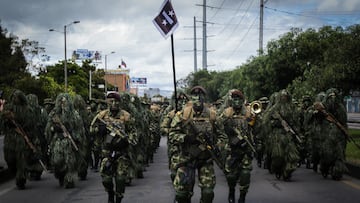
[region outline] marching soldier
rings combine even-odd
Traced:
[[[135,130],[133,124],[133,119],[128,112],[120,108],[120,95],[116,93],[110,93],[107,97],[109,104],[109,109],[99,112],[92,122],[91,130],[101,134],[104,138],[101,144],[102,148],[102,159],[100,169],[102,179],[102,183],[108,195],[108,202],[112,203],[116,202],[117,203],[121,202],[125,192],[126,180],[128,176],[128,172],[131,162],[129,154],[129,146],[137,145],[135,137]]]
[[[41,158],[41,147],[39,138],[33,134],[36,123],[34,119],[35,115],[33,110],[28,103],[28,101],[24,93],[19,90],[15,90],[11,95],[9,103],[4,106],[4,102],[1,102],[0,110],[0,125],[5,136],[4,139],[4,157],[10,171],[16,174],[16,185],[18,189],[25,189],[25,186],[29,171],[29,166],[32,166],[38,163],[44,165],[40,158]]]
[[[269,137],[270,145],[268,150],[270,157],[270,171],[273,172],[278,179],[282,178],[287,181],[290,180],[292,173],[296,170],[299,159],[298,145],[302,142],[300,138],[301,136],[298,134],[300,126],[299,119],[299,114],[296,107],[292,102],[290,93],[286,90],[281,90],[277,96],[278,98],[275,103],[264,116],[264,122],[266,126],[267,130],[270,134]]]
[[[240,203],[244,203],[247,192],[250,185],[250,176],[252,168],[253,153],[257,152],[255,151],[252,131],[252,127],[255,122],[255,113],[259,113],[261,109],[260,103],[248,106],[245,106],[245,100],[244,96],[240,90],[234,89],[229,91],[228,95],[228,99],[225,104],[227,105],[220,116],[225,132],[228,137],[228,143],[226,149],[225,174],[229,188],[228,203],[235,203],[235,187],[239,181],[240,187],[240,197],[238,201]],[[252,113],[251,108],[255,105],[257,105],[256,110],[254,107]]]
[[[177,171],[173,183],[175,190],[175,200],[179,203],[186,203],[191,202],[191,198],[193,194],[193,189],[195,182],[195,174],[197,169],[199,179],[199,186],[201,189],[201,203],[211,203],[214,198],[214,188],[216,183],[216,179],[214,171],[213,160],[218,164],[220,168],[223,168],[223,164],[220,159],[221,155],[219,150],[216,146],[221,143],[225,143],[224,139],[226,139],[221,127],[219,127],[216,118],[216,112],[208,108],[205,103],[206,92],[203,87],[196,86],[191,89],[191,96],[192,104],[187,106],[181,111],[177,112],[171,123],[171,127],[169,136],[172,141],[179,149],[177,166],[176,167]]]
[[[83,122],[78,112],[74,108],[71,97],[68,93],[62,93],[57,96],[54,109],[50,112],[45,132],[46,138],[50,144],[50,158],[51,164],[54,168],[54,172],[55,178],[57,178],[60,186],[64,186],[66,188],[73,188],[75,185],[75,181],[78,173],[79,163],[80,162],[79,149],[80,143],[83,139],[84,135],[84,129]]]

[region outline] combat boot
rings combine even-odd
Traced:
[[[116,203],[121,203],[122,199],[122,197],[116,196]]]
[[[113,191],[109,191],[108,194],[108,203],[115,203],[114,200],[114,192]]]
[[[240,197],[239,198],[238,203],[245,203],[245,198],[246,194],[244,194],[240,193]]]
[[[231,188],[229,189],[228,202],[231,203],[235,203],[235,188]]]

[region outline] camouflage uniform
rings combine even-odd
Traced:
[[[6,104],[1,112],[0,117],[0,125],[3,132],[5,136],[4,139],[4,157],[8,167],[10,171],[16,174],[16,184],[19,190],[25,188],[26,181],[28,174],[28,167],[38,163],[37,162],[41,154],[41,148],[40,141],[37,136],[33,136],[33,129],[36,124],[34,119],[35,115],[33,109],[29,105],[25,95],[21,90],[15,90],[11,95],[9,103]],[[14,125],[13,121],[19,125],[25,132],[29,139],[32,144],[35,145],[35,148],[38,153],[34,153],[34,152],[29,146],[22,135],[17,131],[17,127]]]
[[[321,135],[319,155],[320,171],[325,178],[329,173],[335,181],[341,179],[343,174],[347,172],[347,168],[345,164],[345,151],[347,142],[345,132],[343,131],[347,131],[347,114],[340,95],[338,90],[334,88],[329,88],[326,92],[322,105],[318,103],[315,106],[316,113],[322,114],[324,122],[323,128],[321,132]],[[334,120],[330,120],[331,116]]]
[[[216,112],[209,109],[204,103],[205,95],[205,90],[201,87],[197,86],[191,89],[192,101],[192,105],[186,106],[183,110],[178,112],[171,122],[170,138],[180,151],[177,155],[178,159],[177,170],[173,185],[175,189],[175,200],[179,203],[184,203],[191,202],[191,198],[193,194],[193,189],[195,182],[195,171],[197,170],[199,178],[199,186],[201,189],[201,198],[200,202],[205,203],[209,203],[213,201],[214,195],[213,189],[214,189],[216,181],[211,153],[207,149],[204,143],[204,137],[206,137],[214,143],[217,144],[218,140],[224,140],[225,136],[216,122]]]
[[[120,109],[120,97],[117,93],[112,93],[107,96],[110,103],[111,103],[109,109],[100,112],[94,119],[95,121],[91,127],[92,131],[102,132],[104,137],[102,145],[102,158],[100,170],[103,185],[108,194],[108,203],[114,203],[114,195],[116,198],[116,203],[120,203],[124,195],[126,180],[128,176],[128,171],[130,166],[129,147],[131,145],[133,146],[137,144],[134,136],[135,130],[133,127],[133,120],[130,114],[126,111]],[[115,192],[114,189],[114,180],[115,182]]]
[[[254,140],[256,151],[256,158],[258,167],[261,167],[262,165],[263,160],[265,152],[265,148],[266,136],[265,129],[263,124],[263,120],[264,114],[267,108],[268,102],[269,104],[269,99],[266,97],[261,97],[258,101],[260,102],[261,106],[261,111],[260,113],[256,115],[256,121],[253,128]]]
[[[93,158],[92,169],[96,172],[98,172],[99,163],[101,154],[101,145],[103,142],[104,137],[101,135],[104,133],[99,132],[95,132],[90,130],[91,144],[90,144],[92,156]],[[96,103],[92,103],[91,105],[92,117],[91,115],[92,122],[94,118],[99,112],[100,112],[107,109],[107,104],[105,100],[95,100]],[[94,124],[93,121],[90,125],[91,126]]]
[[[170,172],[170,177],[173,182],[176,174],[177,159],[179,157],[175,155],[179,154],[179,150],[177,146],[173,143],[170,141],[172,140],[169,136],[170,127],[173,118],[174,118],[176,111],[174,108],[174,105],[170,105],[167,110],[164,111],[167,112],[163,117],[160,124],[160,129],[167,137],[168,160]],[[189,96],[182,92],[180,92],[178,97],[179,107],[181,107],[177,110],[182,110],[185,106],[189,100]]]
[[[254,150],[255,150],[253,140],[252,129],[255,119],[255,114],[251,112],[250,107],[244,105],[244,97],[241,91],[234,89],[229,91],[228,96],[227,107],[222,113],[220,117],[223,124],[225,133],[228,137],[227,154],[225,165],[225,169],[226,177],[229,188],[229,194],[228,199],[229,203],[235,203],[235,188],[238,181],[240,185],[240,197],[238,202],[241,203],[245,202],[245,197],[248,191],[250,184],[250,175],[252,168],[252,162]]]
[[[91,121],[87,110],[85,101],[83,99],[80,95],[75,95],[73,102],[74,104],[74,108],[79,114],[82,119],[83,123],[84,133],[82,137],[81,135],[81,140],[79,140],[79,153],[77,153],[78,159],[79,160],[78,165],[79,163],[78,174],[80,180],[85,180],[87,176],[87,172],[88,166],[90,162],[90,143],[89,145],[90,137],[90,125]]]
[[[30,94],[26,96],[28,100],[29,104],[33,109],[34,111],[35,117],[32,118],[36,124],[35,123],[33,135],[40,142],[35,144],[40,145],[41,152],[41,156],[45,162],[46,163],[48,162],[47,151],[48,149],[47,144],[44,133],[47,122],[47,119],[48,115],[45,109],[41,107],[38,103],[38,98],[35,94]],[[29,166],[30,178],[34,180],[40,180],[42,172],[43,172],[43,167],[38,163],[40,162],[37,162],[33,165]]]
[[[45,132],[46,138],[50,144],[51,164],[54,168],[54,175],[59,181],[60,186],[64,186],[66,188],[73,188],[75,185],[75,181],[77,176],[79,165],[81,161],[79,154],[78,146],[80,146],[80,142],[84,139],[84,129],[83,122],[78,112],[74,109],[71,97],[68,93],[62,93],[57,96],[54,109],[50,112]],[[72,140],[68,137],[71,136]]]
[[[312,167],[315,172],[317,172],[318,166],[320,159],[320,150],[321,142],[322,130],[326,128],[326,124],[324,120],[324,117],[321,113],[320,115],[316,109],[315,111],[315,105],[311,105],[306,111],[304,117],[304,124],[305,136],[307,139],[308,153],[309,151],[310,160],[312,164]],[[322,102],[324,97],[325,97],[325,92],[321,92],[316,96],[314,104],[316,103],[320,103]]]
[[[296,107],[292,102],[290,94],[285,90],[281,90],[278,95],[277,101],[269,110],[264,117],[264,122],[267,126],[267,132],[271,133],[269,139],[270,143],[269,150],[271,160],[270,171],[274,173],[279,180],[282,176],[285,181],[290,180],[292,174],[296,169],[299,158],[298,145],[301,143],[298,143],[302,141],[297,138],[302,137],[298,134],[296,136],[291,133],[291,129],[298,133],[300,128],[299,118],[299,114]],[[286,126],[285,121],[287,124]]]

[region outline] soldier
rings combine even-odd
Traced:
[[[265,115],[264,118],[264,122],[267,126],[267,132],[271,133],[270,137],[269,137],[271,145],[269,147],[270,156],[271,160],[270,171],[275,173],[276,178],[280,179],[281,177],[286,181],[290,180],[292,173],[296,170],[299,157],[298,146],[301,142],[300,137],[302,137],[298,134],[300,125],[299,120],[299,113],[296,111],[297,107],[292,103],[291,96],[287,90],[282,90],[278,93],[278,97],[277,101]]]
[[[199,86],[195,86],[190,91],[192,103],[179,112],[177,112],[171,123],[170,135],[169,136],[174,144],[177,146],[180,152],[177,154],[178,160],[176,175],[173,184],[175,191],[175,200],[179,203],[186,203],[191,202],[191,198],[193,194],[193,189],[195,182],[195,177],[196,169],[198,174],[199,186],[201,189],[201,203],[211,203],[214,198],[214,188],[216,183],[216,179],[214,171],[213,160],[215,160],[222,169],[224,164],[219,161],[220,153],[216,145],[225,142],[226,137],[222,131],[222,128],[218,124],[216,118],[216,112],[208,108],[205,103],[206,92],[204,88]]]
[[[300,108],[300,119],[301,129],[300,127],[301,134],[304,137],[300,138],[304,141],[300,144],[299,152],[300,158],[298,165],[300,166],[300,165],[305,163],[306,164],[306,168],[311,168],[310,153],[310,146],[309,139],[306,127],[305,120],[306,115],[310,107],[312,106],[313,102],[310,96],[306,95],[302,97],[302,100]]]
[[[74,108],[79,114],[82,119],[83,123],[84,134],[80,137],[79,143],[78,148],[79,146],[79,153],[77,153],[78,159],[79,160],[78,165],[79,163],[78,174],[80,180],[86,180],[88,166],[91,161],[90,156],[90,143],[89,145],[90,139],[90,124],[91,122],[88,111],[86,107],[86,103],[83,98],[79,95],[75,95],[73,100]]]
[[[245,100],[244,96],[240,90],[234,89],[229,91],[228,96],[227,106],[221,114],[220,119],[224,126],[224,130],[228,138],[227,151],[228,151],[225,163],[225,172],[227,181],[229,188],[228,203],[235,203],[235,188],[238,181],[240,184],[240,197],[238,201],[240,203],[245,202],[245,197],[248,191],[250,184],[250,175],[252,168],[252,164],[253,154],[255,151],[253,140],[252,130],[255,120],[255,113],[250,111],[251,106],[245,106]]]
[[[83,122],[78,112],[74,108],[71,97],[68,93],[62,93],[57,96],[54,109],[50,112],[45,132],[46,138],[50,144],[51,164],[54,168],[54,172],[55,178],[57,178],[60,186],[64,186],[66,188],[73,188],[75,185],[75,181],[77,176],[79,165],[79,150],[80,142],[83,140],[84,132]]]
[[[101,143],[103,143],[104,136],[103,138],[102,134],[104,134],[100,132],[98,133],[90,130],[90,136],[92,141],[91,144],[91,151],[93,159],[92,168],[95,171],[93,172],[98,172],[99,165],[101,153]],[[107,104],[105,100],[96,100],[95,102],[91,104],[91,109],[92,113],[91,120],[95,122],[94,120],[93,120],[98,113],[102,111],[107,109]],[[90,126],[94,124],[92,123],[91,123]]]
[[[309,154],[312,165],[312,169],[316,172],[317,172],[320,159],[320,149],[322,138],[321,139],[322,133],[323,135],[322,130],[325,129],[325,125],[324,118],[322,114],[319,114],[317,110],[315,110],[315,105],[311,105],[307,110],[305,113],[304,120],[305,137],[308,137],[307,141],[309,148]],[[316,95],[315,99],[314,104],[323,102],[322,101],[325,96],[325,92],[321,92]]]
[[[124,195],[128,170],[130,165],[129,148],[130,145],[136,145],[136,140],[134,136],[135,130],[133,124],[133,119],[128,112],[120,108],[120,95],[116,93],[110,93],[107,97],[109,104],[109,109],[99,112],[92,123],[91,129],[98,133],[103,133],[104,138],[102,145],[102,159],[100,169],[102,179],[102,183],[108,195],[108,203],[114,203],[114,195],[115,197],[116,203],[120,203]],[[115,183],[115,191],[114,188],[114,181]]]
[[[47,122],[47,119],[48,115],[45,109],[38,104],[38,97],[33,94],[29,94],[25,97],[27,97],[29,104],[32,108],[34,110],[34,114],[35,116],[31,119],[34,119],[35,125],[33,128],[33,136],[40,142],[38,143],[33,143],[40,146],[41,152],[41,156],[47,164],[48,160],[48,157],[46,156],[48,148],[44,133]],[[30,178],[33,180],[40,180],[43,169],[39,162],[35,162],[34,164],[29,166]]]
[[[171,142],[172,139],[169,136],[170,127],[171,122],[175,115],[177,111],[174,106],[175,105],[170,105],[169,108],[172,108],[170,112],[168,109],[168,112],[162,119],[160,126],[161,131],[168,137],[167,141],[169,166],[170,172],[170,177],[173,182],[176,174],[177,159],[179,156],[176,155],[180,152],[179,151],[178,147]],[[183,92],[178,93],[178,102],[179,106],[178,110],[180,110],[180,111],[185,107],[189,100],[189,96]]]
[[[24,93],[19,90],[15,90],[12,94],[9,102],[4,106],[3,101],[1,104],[0,125],[5,136],[4,139],[4,157],[10,171],[16,174],[16,185],[18,189],[25,189],[25,186],[28,175],[29,166],[33,165],[40,161],[41,153],[41,148],[39,138],[33,135],[33,129],[36,124],[34,119],[35,115],[33,110],[28,103],[28,101]]]
[[[256,158],[258,167],[260,167],[261,168],[265,150],[266,133],[265,132],[263,123],[262,123],[265,110],[267,109],[267,106],[269,102],[269,99],[266,97],[262,97],[257,101],[259,101],[261,106],[260,113],[256,115],[256,121],[253,128],[254,140],[255,145],[256,149]]]
[[[330,174],[334,180],[340,180],[345,172],[347,172],[347,168],[345,164],[345,151],[348,137],[347,130],[347,116],[345,108],[342,102],[342,99],[338,90],[334,88],[331,88],[326,91],[326,94],[322,103],[314,103],[315,113],[321,114],[323,118],[324,122],[324,127],[321,132],[320,157],[320,169],[323,177],[327,177],[328,174]]]
[[[45,99],[44,100],[44,107],[47,113],[49,114],[54,107],[55,105],[54,100],[53,102],[51,98],[47,98]]]

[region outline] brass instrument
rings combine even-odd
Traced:
[[[257,101],[252,101],[250,104],[250,109],[252,114],[259,114],[262,110],[262,103],[260,101],[256,100]]]

